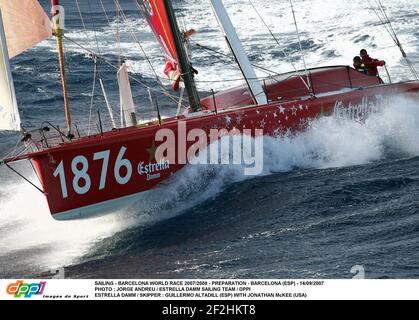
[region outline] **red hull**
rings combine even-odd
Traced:
[[[263,106],[246,106],[247,101],[234,104],[239,107],[221,109],[221,106],[230,104],[225,99],[235,100],[231,96],[243,96],[240,88],[227,94],[219,94],[216,99],[218,114],[209,110],[196,114],[168,119],[161,125],[152,125],[145,127],[133,127],[81,139],[39,152],[26,155],[33,160],[43,185],[51,213],[57,219],[68,219],[86,216],[96,212],[105,213],[104,207],[113,209],[112,203],[117,200],[129,199],[133,195],[152,189],[184,166],[185,162],[177,157],[174,163],[161,162],[156,165],[155,148],[162,144],[155,139],[156,132],[162,129],[171,129],[176,135],[176,149],[179,136],[179,126],[186,126],[186,132],[195,129],[202,129],[209,136],[210,129],[252,129],[253,135],[256,129],[262,129],[264,135],[275,136],[291,131],[295,132],[304,129],[309,121],[323,115],[332,115],[338,108],[365,104],[366,98],[371,105],[379,108],[384,98],[390,95],[407,94],[417,96],[419,89],[419,82],[411,82],[392,85],[377,85],[377,79],[363,76],[364,82],[375,82],[375,86],[365,87],[361,90],[347,88],[354,87],[353,83],[334,86],[327,86],[316,92],[317,98],[303,97],[307,93],[302,89],[294,90],[295,98],[291,95]],[[271,84],[267,87],[270,100],[275,100],[276,90],[286,91],[278,84]],[[201,102],[209,109],[213,109],[213,96]],[[346,92],[332,92],[346,87]],[[293,86],[293,82],[287,83],[280,85]],[[195,142],[189,141],[187,149]],[[301,88],[301,84],[295,83],[295,87]],[[318,82],[312,79],[315,87]]]

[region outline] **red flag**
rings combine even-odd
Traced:
[[[171,87],[172,85],[173,90],[177,91],[179,87],[179,85],[181,78],[181,73],[180,71],[177,63],[172,64],[171,62],[167,60],[166,65],[164,72],[168,77],[171,82]]]

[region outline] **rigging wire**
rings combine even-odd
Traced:
[[[313,90],[311,85],[306,63],[305,58],[304,52],[302,46],[300,35],[297,22],[294,8],[292,0],[290,0],[290,3],[294,21],[295,26],[299,44],[300,48],[301,56],[303,61],[304,67],[306,74],[307,83],[309,87],[309,91],[310,95],[314,96]]]
[[[396,45],[400,50],[404,59],[405,59],[409,69],[413,76],[419,81],[419,74],[416,70],[413,64],[407,56],[394,28],[387,14],[384,6],[380,0],[374,0],[376,5],[379,9],[374,8],[373,4],[370,2],[371,7],[373,11],[377,16],[380,21]]]
[[[96,81],[96,77],[98,78],[101,85],[102,91],[109,111],[111,115],[111,119],[113,127],[114,127],[114,122],[112,116],[112,110],[107,100],[106,92],[102,82],[102,78],[101,77],[99,68],[97,66],[97,61],[96,56],[93,55],[92,57],[94,65],[94,75],[93,86],[90,105],[89,114],[88,133],[90,133],[91,123],[91,119],[93,103],[93,100],[95,92]],[[83,17],[78,0],[76,0],[76,3],[79,15],[84,29],[84,33],[86,37],[87,40],[89,40],[89,36],[88,36],[86,24]],[[104,10],[104,13],[109,25],[110,25],[110,21],[106,11]],[[98,40],[95,33],[96,43],[96,45],[99,51],[99,49]],[[102,0],[100,0],[101,5],[103,10],[104,6]],[[89,4],[89,8],[91,12],[91,10],[90,3]]]
[[[93,83],[91,95],[91,99],[89,111],[88,130],[88,136],[90,135],[91,123],[92,116],[92,112],[94,101],[95,93],[96,89],[96,85],[97,67],[97,58],[95,57],[93,57],[94,61],[94,70]]]
[[[18,175],[23,179],[34,187],[43,194],[46,192],[37,186],[22,174],[12,167],[7,163],[4,164],[12,171]]]
[[[280,48],[281,46],[277,38],[274,34],[271,29],[267,24],[251,0],[249,0],[249,2],[258,16],[269,32],[277,44],[281,51],[284,55],[286,60],[291,64],[296,74],[301,80],[305,86],[309,91],[310,92],[312,92],[312,89],[310,87],[310,83],[305,81],[298,70],[294,64],[291,60],[289,55],[284,50]]]
[[[150,68],[155,78],[159,84],[161,90],[165,95],[169,96],[170,94],[164,87],[163,83],[161,82],[153,65],[149,57],[145,51],[138,38],[135,33],[130,30],[129,31],[129,32],[132,38],[138,45]],[[128,20],[125,13],[120,4],[118,0],[114,0],[115,3],[119,9],[122,17],[124,21],[128,24]],[[145,18],[140,6],[137,1],[133,0],[136,5],[142,17]]]
[[[113,112],[112,108],[109,102],[105,88],[103,82],[101,78],[99,78],[99,82],[101,87],[102,93],[107,107],[110,118],[112,124],[112,128],[116,128],[116,124],[114,119]]]
[[[104,56],[97,53],[92,50],[85,47],[76,41],[64,35],[63,38],[71,42],[80,48],[84,50],[102,61],[113,68],[117,70],[119,69],[118,66],[113,63],[109,59]],[[132,74],[129,74],[129,78],[136,82],[142,86],[147,89],[149,89],[155,92],[161,92],[160,90],[153,87],[148,86],[147,84],[133,76]],[[177,103],[178,101],[177,96],[172,95],[166,90],[164,90],[163,94],[173,101]]]
[[[162,89],[162,90],[166,91],[163,86],[163,85],[159,79],[156,71],[151,61],[140,42],[136,35],[131,31],[133,30],[129,30],[131,36],[136,43],[137,43],[141,50],[150,67],[151,70],[156,79],[159,83]],[[128,23],[127,17],[122,9],[119,4],[122,16],[126,23]],[[137,1],[134,0],[135,3],[142,17],[144,18],[143,12],[142,11]],[[118,0],[113,0],[116,1],[119,5]]]
[[[92,18],[93,31],[96,44],[97,50],[97,52],[100,54],[101,53],[99,45],[99,42],[97,36],[96,27],[93,19]],[[88,0],[89,11],[90,15],[92,13],[91,4],[90,0]],[[75,0],[77,1],[79,0]]]
[[[200,44],[195,42],[193,43],[198,47],[208,51],[216,53],[221,56],[229,59],[230,60],[234,60],[234,57],[231,56],[222,52],[211,48]],[[255,68],[256,68],[265,73],[271,76],[274,75],[281,75],[276,72],[263,67],[255,64],[250,64]]]
[[[87,31],[86,25],[85,25],[83,17],[81,11],[80,6],[78,0],[76,0],[76,4],[79,15],[80,16],[82,25],[85,32]]]
[[[102,0],[100,0],[101,5],[102,9],[103,10],[107,21],[110,26],[110,23],[111,25],[110,20],[108,16],[104,5]]]
[[[121,55],[122,57],[121,46],[120,27],[120,9],[116,2],[115,2],[117,14],[116,25],[116,37],[118,48],[118,66],[120,67],[122,66],[122,62]],[[121,125],[122,127],[122,124]]]
[[[154,75],[160,86],[160,91],[167,97],[177,103],[178,103],[178,97],[171,94],[165,89],[152,64],[151,61],[145,51],[140,42],[134,33],[130,30],[129,32],[134,41],[138,44],[152,71]],[[113,64],[109,62],[109,60],[102,56],[100,52],[96,31],[94,31],[95,39],[98,52],[94,52],[94,51],[85,47],[76,41],[68,37],[64,36],[64,38],[75,44],[85,51],[89,53],[95,58],[100,58],[101,61],[105,61],[109,65],[118,70],[119,68]],[[122,18],[128,25],[128,20],[118,0],[113,0],[117,8],[118,12],[120,12]],[[76,2],[79,12],[80,18],[85,29],[85,33],[88,38],[87,31],[85,22],[79,6],[78,0]],[[130,78],[146,88],[149,88],[145,83],[130,75]],[[104,5],[102,1],[101,2],[102,9],[104,12],[107,20],[110,25],[109,15],[107,13]],[[89,8],[91,8],[90,4],[90,0],[88,0]],[[134,0],[134,1],[140,10],[138,3]],[[152,91],[159,91],[153,88]]]
[[[101,79],[97,64],[97,59],[95,55],[92,56],[94,66],[93,81],[91,96],[90,106],[89,110],[88,127],[88,135],[90,135],[91,126],[92,112],[96,90],[96,80],[98,75],[100,80],[102,80]],[[76,3],[79,14],[84,30],[85,35],[87,39],[89,41],[89,37],[87,33],[87,29],[86,24],[83,17],[78,0],[76,0]],[[93,21],[92,20],[95,42],[98,52],[100,55],[100,50],[98,38],[97,39],[96,27]],[[90,0],[88,0],[89,14],[90,12],[91,15],[92,11]],[[106,14],[107,20],[108,18]]]
[[[11,152],[10,152],[0,159],[0,166],[4,164],[2,160],[1,159],[5,159],[13,157],[13,159],[16,155],[16,157],[20,154],[26,151],[27,148],[25,146],[23,149],[22,148],[22,146],[19,146],[21,142],[21,137],[19,137],[14,147]],[[21,149],[23,150],[20,151],[18,153],[18,149]]]

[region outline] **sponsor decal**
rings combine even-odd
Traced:
[[[149,15],[152,17],[154,14],[152,6],[149,0],[144,0],[144,6]]]
[[[342,101],[336,101],[333,111],[333,116],[338,119],[354,120],[363,121],[367,118],[372,114],[380,112],[385,105],[385,101],[382,95],[377,95],[374,100],[367,97],[363,97],[361,103],[355,104],[349,103],[346,107]]]
[[[45,280],[38,283],[26,283],[22,280],[19,280],[15,282],[8,285],[6,290],[7,294],[12,295],[16,298],[30,298],[34,295],[42,295],[45,289],[46,284]]]
[[[155,163],[149,163],[147,164],[143,162],[138,163],[137,171],[140,176],[145,175],[147,175],[147,181],[157,179],[161,176],[159,172],[162,171],[166,170],[170,168],[170,164],[168,160],[161,159],[159,162]]]

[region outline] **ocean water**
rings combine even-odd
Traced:
[[[158,190],[142,195],[134,205],[108,215],[80,221],[57,222],[51,218],[43,195],[5,168],[0,168],[0,278],[43,277],[61,267],[70,278],[352,278],[352,266],[363,266],[367,278],[417,278],[419,274],[419,101],[394,97],[386,109],[362,123],[326,118],[317,120],[304,132],[296,136],[264,140],[264,174],[250,179],[234,166],[188,166]],[[398,50],[372,10],[368,1],[295,0],[294,4],[308,67],[349,64],[361,48],[366,48],[375,57],[386,60],[394,82],[412,79]],[[65,0],[67,36],[88,49],[96,51],[114,63],[124,59],[137,81],[131,82],[139,117],[146,120],[154,116],[144,85],[155,88],[156,81],[148,59],[163,82],[163,57],[149,29],[132,1],[119,1],[124,14],[117,17],[114,0],[102,0],[106,15],[99,0],[78,1],[84,21],[83,25],[75,1]],[[291,61],[299,68],[303,68],[289,2],[253,0],[255,6],[279,41],[279,45],[272,38],[248,0],[224,0],[225,5],[252,62],[280,73],[292,70]],[[12,68],[23,124],[27,128],[37,128],[46,120],[64,125],[61,88],[54,40],[49,40],[13,59]],[[242,83],[240,73],[231,61],[222,56],[198,47],[197,43],[228,55],[228,50],[222,38],[208,1],[174,1],[181,27],[198,29],[193,46],[193,64],[198,69],[197,84],[202,95]],[[71,105],[75,121],[84,121],[90,112],[94,65],[91,56],[74,43],[66,41],[65,49]],[[400,39],[414,64],[419,68],[419,0],[383,1]],[[102,79],[116,115],[119,101],[115,72],[112,67],[99,61],[97,77]],[[97,82],[93,105],[93,122],[97,111],[101,112],[105,125],[110,126],[104,101]],[[0,155],[4,156],[14,148],[18,136],[0,132]],[[162,95],[159,100],[164,115],[176,113],[176,105]],[[18,168],[32,177],[30,169],[22,164]],[[40,1],[47,10],[49,1]],[[116,40],[119,32],[120,45]]]

